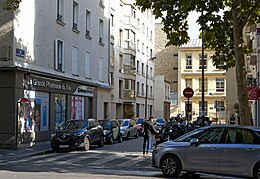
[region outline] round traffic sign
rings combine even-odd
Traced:
[[[183,90],[183,95],[187,98],[191,98],[193,96],[194,92],[192,88],[188,87]]]

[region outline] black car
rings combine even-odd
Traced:
[[[154,122],[155,129],[159,132],[155,135],[156,143],[156,144],[160,143],[164,141],[164,135],[163,135],[166,123],[165,119],[161,118],[156,118]]]
[[[53,151],[57,151],[64,148],[71,148],[82,147],[87,151],[89,150],[90,146],[95,144],[99,146],[99,147],[103,147],[104,143],[104,141],[103,130],[96,119],[82,119],[78,120],[72,119],[74,120],[69,120],[65,122],[62,126],[51,135],[51,147]]]
[[[106,143],[113,144],[115,141],[122,142],[122,135],[120,131],[120,126],[119,122],[115,119],[105,119],[103,120],[99,120],[100,124],[103,128],[104,134],[104,139]]]

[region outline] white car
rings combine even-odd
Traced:
[[[132,137],[138,138],[139,134],[138,132],[136,123],[134,119],[118,119],[119,123],[121,124],[120,131],[122,135],[122,137],[128,140],[131,136]]]

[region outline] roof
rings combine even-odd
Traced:
[[[201,48],[202,46],[202,40],[200,39],[191,39],[188,43],[181,46],[180,48]]]

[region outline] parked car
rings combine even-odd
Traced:
[[[115,119],[106,119],[102,120],[99,120],[100,124],[103,128],[104,132],[104,139],[106,143],[113,144],[115,141],[122,142],[122,135],[120,131],[120,123]]]
[[[143,117],[139,117],[135,119],[137,127],[137,130],[140,137],[142,134],[142,123],[144,122],[144,118]]]
[[[90,146],[95,144],[99,146],[99,147],[103,147],[104,143],[103,130],[96,119],[83,119],[77,120],[73,119],[67,121],[57,130],[51,136],[51,147],[53,151],[57,151],[64,148],[70,148],[83,147],[87,152],[90,148]]]
[[[164,134],[165,126],[166,128],[166,123],[165,119],[161,118],[156,118],[154,122],[154,125],[157,132],[158,130],[158,132],[155,136],[156,144],[160,143],[165,141],[165,137],[166,137]]]
[[[121,125],[121,133],[123,137],[124,138],[128,140],[131,136],[132,137],[138,138],[139,135],[138,135],[136,122],[135,121],[134,119],[120,119],[118,120]]]
[[[245,177],[252,177],[255,179],[260,179],[260,127],[252,127],[228,125],[213,125],[196,129],[172,141],[165,142],[160,144],[153,150],[152,161],[152,166],[161,169],[162,173],[167,176],[174,177],[178,176],[182,170],[192,174],[196,172],[218,174]]]

